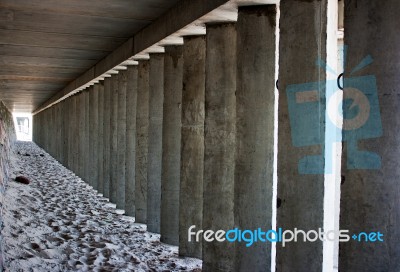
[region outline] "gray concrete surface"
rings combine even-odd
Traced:
[[[118,209],[124,210],[125,206],[125,184],[126,162],[126,106],[127,78],[127,74],[126,70],[119,72],[118,81],[118,95],[117,130],[117,154],[117,169],[116,186],[117,196],[116,203]]]
[[[239,10],[237,26],[237,69],[236,114],[236,153],[235,176],[235,226],[242,230],[247,229],[253,230],[260,228],[267,230],[271,229],[273,185],[274,137],[275,72],[275,52],[276,40],[275,36],[276,8],[275,4],[262,6],[241,7]],[[235,271],[269,271],[271,263],[271,243],[256,243],[249,247],[244,243],[236,243]]]
[[[139,223],[147,223],[147,169],[148,147],[149,112],[149,61],[145,60],[139,61],[138,72],[138,88],[137,99],[136,122],[136,156],[135,163],[136,167],[135,176],[135,220]]]
[[[236,101],[235,97],[236,87],[236,72],[237,68],[236,53],[236,29],[234,23],[224,23],[220,24],[207,25],[207,40],[205,100],[204,153],[204,181],[203,204],[203,230],[228,230],[234,228],[234,185],[235,145]],[[203,242],[203,271],[229,271],[233,270],[235,244],[227,241],[221,242],[215,240],[211,242]]]
[[[149,232],[160,233],[161,200],[161,180],[162,144],[162,129],[163,117],[164,81],[164,54],[150,54],[149,69],[149,123],[148,146],[147,193],[147,228]]]
[[[382,136],[377,138],[358,140],[358,150],[377,153],[381,160],[381,166],[374,170],[370,169],[360,170],[348,169],[354,162],[354,157],[347,158],[349,151],[348,142],[342,158],[342,172],[340,229],[348,229],[353,233],[378,231],[382,233],[384,242],[356,242],[340,243],[339,267],[340,271],[400,271],[400,248],[398,244],[400,237],[400,208],[399,204],[400,194],[399,183],[400,171],[398,158],[400,153],[399,121],[400,51],[399,29],[400,25],[399,20],[400,5],[398,1],[391,0],[383,2],[370,1],[345,1],[345,42],[348,48],[345,78],[349,78],[348,83],[344,87],[355,87],[363,91],[374,90],[374,84],[368,83],[368,88],[360,83],[367,80],[361,76],[375,76],[380,109],[380,119],[375,117],[372,130],[378,127],[381,120],[383,132]],[[373,62],[355,74],[350,74],[351,70],[359,64],[368,54],[373,58]],[[374,131],[363,130],[361,137],[370,135]],[[371,108],[369,119],[374,118],[374,113]],[[357,82],[358,86],[351,85],[350,81]],[[346,98],[346,88],[344,94]]]
[[[202,243],[193,241],[189,242],[187,236],[189,227],[193,225],[200,229],[202,227],[203,209],[203,192],[204,148],[204,114],[205,86],[205,66],[206,44],[204,36],[193,36],[184,38],[183,53],[184,60],[183,75],[182,106],[181,153],[180,185],[179,206],[179,255],[200,258],[202,257]]]
[[[277,194],[278,200],[281,204],[277,211],[277,225],[284,229],[318,230],[323,224],[324,174],[299,174],[298,167],[300,159],[312,155],[320,156],[317,160],[324,163],[324,150],[321,145],[309,146],[300,148],[293,147],[286,92],[286,87],[290,84],[300,84],[325,80],[325,71],[315,64],[319,57],[326,62],[326,15],[327,1],[314,0],[310,1],[280,1],[280,42],[279,49],[280,53],[279,68],[279,99],[278,120],[279,124],[278,133],[278,190]],[[322,242],[300,242],[287,244],[283,249],[282,244],[277,244],[277,252],[276,263],[278,271],[320,271],[322,267]],[[325,121],[323,114],[316,125],[320,130],[321,143],[324,142]],[[324,102],[320,101],[320,107],[325,107]],[[308,35],[303,35],[306,28]]]
[[[127,83],[126,106],[126,168],[125,191],[125,214],[131,216],[135,216],[135,179],[136,167],[135,163],[136,155],[136,116],[137,102],[138,80],[138,69],[137,64],[133,66],[128,66],[127,75]]]
[[[164,66],[164,94],[162,136],[162,168],[161,191],[161,225],[160,230],[161,236],[160,240],[165,243],[175,245],[179,245],[179,199],[180,177],[181,122],[182,90],[183,62],[182,46],[169,46],[165,47]]]

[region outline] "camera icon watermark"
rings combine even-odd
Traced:
[[[340,77],[336,80],[288,85],[286,91],[288,104],[292,144],[296,147],[302,147],[320,145],[324,148],[321,155],[311,155],[301,158],[298,164],[299,174],[332,174],[333,162],[334,155],[332,149],[333,144],[339,140],[347,144],[347,169],[381,169],[381,159],[379,155],[373,152],[358,149],[358,141],[363,139],[378,138],[383,134],[376,80],[374,75],[351,77],[351,75],[369,65],[374,61],[368,55],[349,73],[350,77],[343,78],[342,87],[340,85]],[[331,71],[333,70],[318,61],[317,64]]]

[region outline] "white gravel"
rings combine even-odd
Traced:
[[[70,171],[64,167],[32,142],[17,142],[16,154],[13,159],[11,173],[13,177],[20,175],[26,176],[32,181],[30,185],[19,184],[14,181],[10,181],[7,189],[3,207],[3,239],[4,263],[6,271],[162,271],[201,271],[201,260],[189,258],[178,258],[178,248],[160,243],[159,235],[147,232],[145,225],[134,223],[134,218],[118,214],[113,205],[106,199],[99,195],[88,185]]]

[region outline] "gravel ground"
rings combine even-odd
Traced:
[[[147,232],[145,225],[134,223],[134,218],[121,215],[115,210],[115,206],[70,171],[64,167],[44,151],[32,142],[18,142],[11,172],[14,177],[21,175],[28,177],[32,182],[28,185],[18,183],[14,181],[9,182],[3,205],[3,239],[2,246],[4,254],[4,263],[6,271],[162,271],[201,271],[201,260],[189,258],[178,258],[178,248],[160,243],[159,235]]]

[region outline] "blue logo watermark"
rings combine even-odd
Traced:
[[[349,77],[343,78],[343,88],[339,86],[340,78],[328,81],[288,85],[286,91],[288,102],[292,142],[295,147],[322,145],[323,150],[321,155],[311,155],[301,158],[298,165],[299,174],[332,174],[334,152],[332,147],[335,142],[341,141],[347,143],[347,169],[381,169],[381,159],[379,155],[373,152],[358,149],[358,141],[363,139],[376,138],[382,136],[382,127],[377,89],[376,79],[374,75],[365,75],[365,76]],[[371,56],[367,56],[348,74],[351,76],[356,72],[371,64],[373,60]],[[320,59],[316,64],[332,73],[336,73]],[[343,55],[346,60],[346,48]]]

